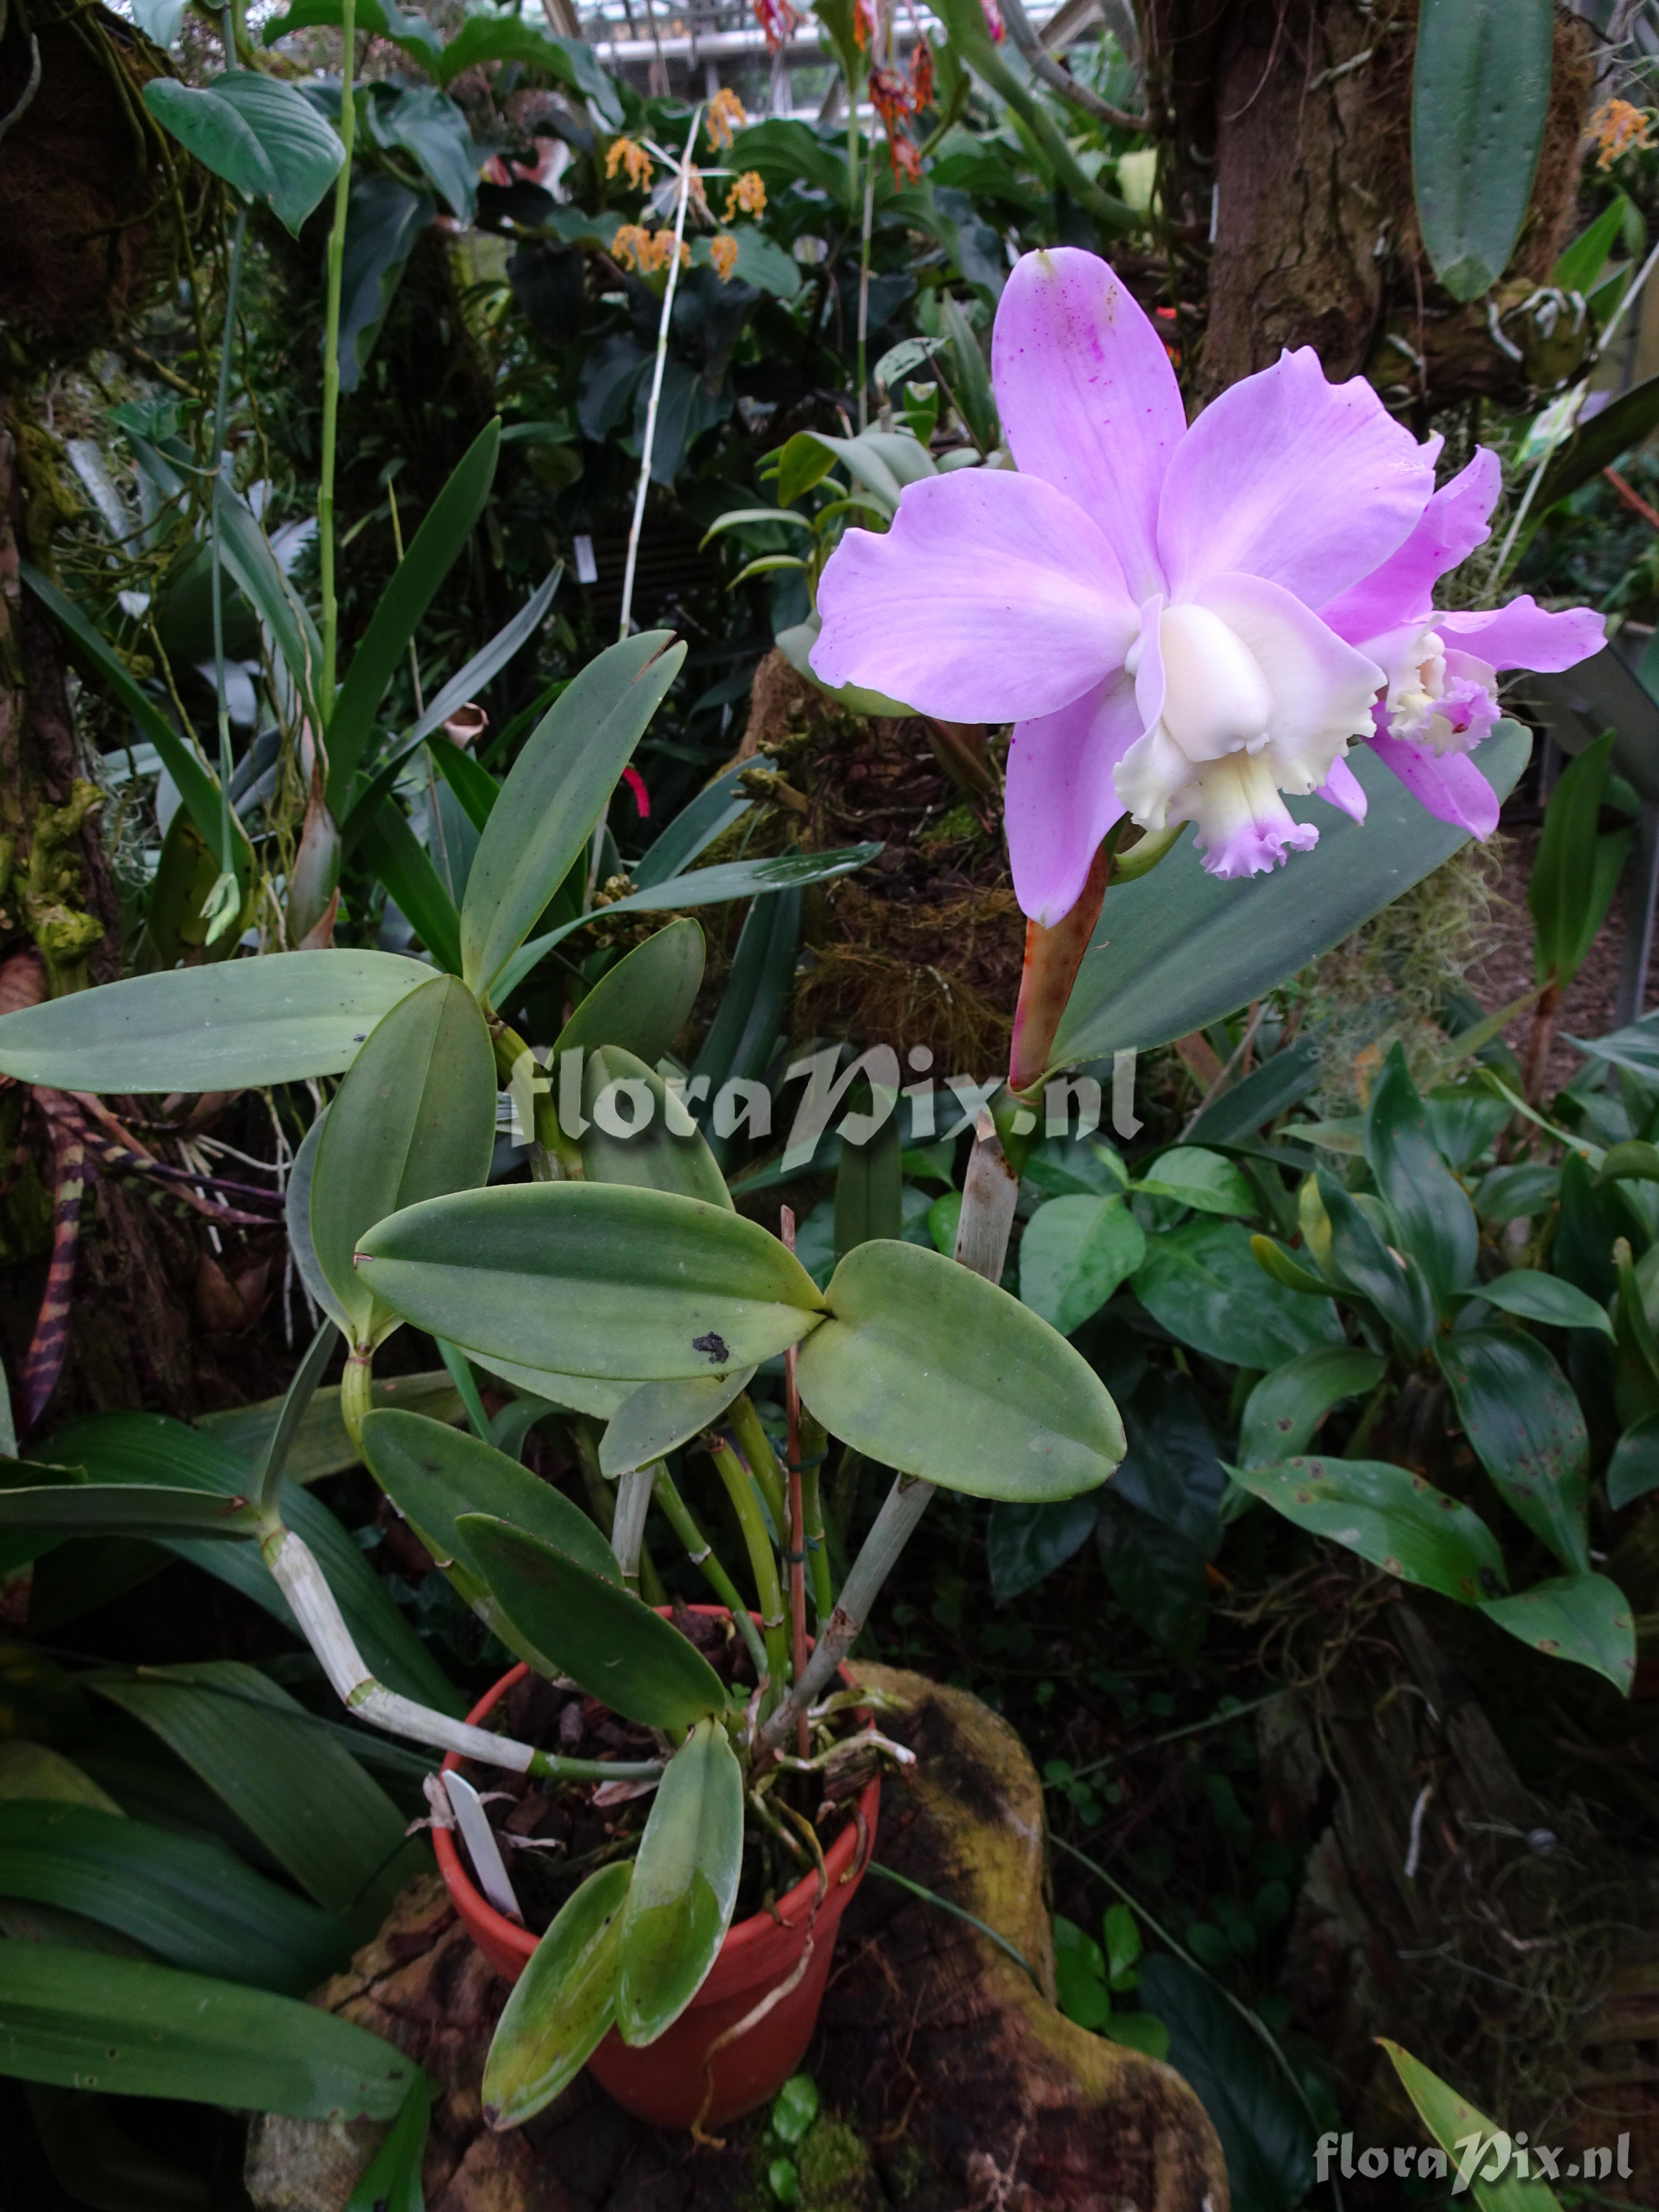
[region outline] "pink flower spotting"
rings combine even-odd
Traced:
[[[1318,842],[1317,826],[1294,819],[1279,794],[1316,794],[1364,821],[1365,793],[1344,756],[1364,738],[1431,814],[1483,837],[1496,825],[1497,799],[1469,754],[1495,720],[1498,668],[1565,669],[1599,649],[1603,623],[1589,610],[1549,613],[1525,596],[1494,612],[1436,613],[1433,586],[1486,538],[1501,471],[1484,449],[1443,491],[1434,489],[1439,438],[1419,446],[1361,378],[1334,386],[1308,348],[1222,392],[1189,428],[1164,343],[1104,261],[1080,249],[1026,255],[1011,275],[994,324],[992,377],[1016,469],[972,468],[909,483],[889,533],[848,531],[822,576],[814,670],[827,684],[872,687],[942,720],[1013,722],[1005,811],[1015,888],[1026,915],[1052,927],[1074,905],[1102,839],[1125,812],[1149,831],[1192,820],[1208,870],[1231,878],[1269,869]]]

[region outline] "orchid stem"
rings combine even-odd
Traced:
[[[730,1613],[748,1650],[758,1679],[769,1671],[768,1656],[748,1607],[724,1566],[703,1535],[664,1465],[660,1461],[654,1468],[654,1492],[657,1503],[684,1547],[689,1559]]]
[[[759,1487],[732,1445],[718,1435],[709,1434],[704,1439],[737,1516],[749,1558],[761,1611],[768,1673],[774,1694],[781,1695],[787,1674],[789,1652],[785,1632],[784,1602],[770,1539],[764,1523]]]
[[[335,574],[334,489],[336,474],[339,391],[339,343],[344,243],[348,216],[355,126],[354,76],[356,0],[340,0],[343,51],[339,135],[344,153],[336,184],[334,208],[326,252],[326,283],[323,375],[323,408],[318,507],[318,524],[322,620],[322,667],[317,706],[325,723],[333,710],[338,620]]]

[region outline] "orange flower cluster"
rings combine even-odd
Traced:
[[[867,0],[855,0],[853,19],[853,33],[855,44],[861,52],[870,47],[875,33],[875,20]]]
[[[709,248],[710,262],[722,283],[728,282],[736,266],[738,252],[738,241],[732,234],[722,231],[711,240]]]
[[[729,191],[722,217],[723,222],[729,226],[739,212],[757,218],[766,211],[767,198],[763,180],[758,173],[751,171],[744,173],[733,182]]]
[[[748,121],[746,112],[738,95],[728,88],[721,87],[709,101],[704,122],[711,143],[717,149],[730,146],[736,131],[745,126]]]
[[[667,268],[673,253],[674,240],[671,230],[649,231],[639,224],[626,224],[618,228],[611,244],[611,252],[618,262],[644,276]],[[680,266],[690,266],[690,249],[682,241],[679,251]]]
[[[908,73],[872,64],[868,82],[872,103],[887,131],[890,159],[895,185],[921,176],[920,151],[905,126],[908,119],[919,115],[932,104],[933,91],[933,61],[928,41],[921,37],[914,49]]]
[[[783,48],[804,19],[790,0],[754,0],[755,15],[765,35],[769,52],[776,53]]]
[[[1647,149],[1653,143],[1650,135],[1654,118],[1624,99],[1613,98],[1606,102],[1591,118],[1589,126],[1589,136],[1599,147],[1598,168],[1605,173],[1627,151]]]
[[[649,186],[654,173],[653,163],[647,149],[629,137],[620,136],[611,141],[606,155],[605,173],[607,179],[614,179],[619,167],[626,168],[629,187],[641,191]]]

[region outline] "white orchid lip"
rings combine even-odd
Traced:
[[[1271,690],[1256,659],[1237,633],[1207,608],[1191,603],[1165,607],[1158,622],[1159,645],[1164,669],[1165,691],[1162,718],[1164,726],[1187,758],[1194,763],[1215,760],[1238,750],[1254,754],[1267,743],[1273,704]]]

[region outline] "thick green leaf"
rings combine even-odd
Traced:
[[[727,1696],[719,1677],[691,1642],[632,1594],[541,1539],[491,1516],[467,1513],[458,1519],[458,1534],[482,1568],[496,1601],[529,1643],[551,1656],[582,1687],[623,1717],[650,1728],[678,1731],[725,1709]]]
[[[439,968],[459,975],[461,964],[459,916],[449,891],[400,807],[388,798],[363,825],[359,841],[364,860],[380,881]]]
[[[1552,81],[1553,15],[1550,0],[1423,0],[1418,23],[1412,125],[1413,174],[1419,228],[1434,271],[1456,301],[1473,301],[1489,289],[1504,273],[1525,217],[1540,150]]]
[[[863,1144],[855,1146],[843,1136],[837,1168],[833,1207],[833,1250],[838,1261],[866,1241],[901,1237],[903,1223],[903,1178],[897,1101],[884,1092],[892,1105],[879,1126]],[[861,1081],[854,1089],[851,1103],[860,1111],[872,1111],[871,1085]]]
[[[755,899],[744,921],[721,1000],[696,1063],[693,1075],[707,1078],[713,1097],[728,1080],[760,1079],[770,1060],[792,984],[800,921],[801,893],[796,889]],[[725,1167],[732,1140],[715,1133],[710,1144],[719,1164]]]
[[[742,787],[741,777],[752,772],[755,763],[738,761],[724,769],[677,814],[630,872],[637,886],[648,889],[682,872],[707,847],[750,810],[755,802]]]
[[[1020,1300],[1063,1335],[1071,1335],[1145,1262],[1146,1237],[1122,1197],[1073,1195],[1057,1196],[1041,1206],[1026,1225],[1018,1251]]]
[[[609,1479],[658,1461],[714,1422],[753,1377],[753,1367],[738,1369],[726,1375],[641,1384],[626,1398],[607,1425],[600,1447],[600,1471]]]
[[[704,1136],[677,1102],[672,1114],[664,1079],[633,1054],[617,1045],[604,1045],[587,1053],[582,1070],[583,1110],[590,1123],[579,1142],[584,1173],[589,1182],[672,1193],[718,1208],[732,1209],[732,1200]]]
[[[1499,1492],[1521,1520],[1575,1573],[1589,1571],[1587,1529],[1589,1444],[1584,1417],[1572,1389],[1549,1352],[1533,1338],[1513,1329],[1479,1329],[1436,1339],[1436,1353],[1469,1441]]]
[[[1587,295],[1594,287],[1620,234],[1632,204],[1621,191],[1559,255],[1550,274],[1550,284],[1558,289]]]
[[[0,1017],[0,1070],[21,1081],[69,1090],[150,1092],[228,1091],[342,1073],[384,1013],[431,976],[424,964],[389,953],[344,950],[293,952],[137,977],[51,1000]]]
[[[719,1718],[702,1720],[668,1765],[651,1808],[622,1914],[615,2018],[623,2041],[635,2046],[650,2044],[678,2018],[696,1994],[720,1953],[734,1908],[741,1866],[744,1825],[744,1773]]]
[[[1557,1195],[1560,1182],[1559,1170],[1544,1164],[1528,1164],[1495,1169],[1482,1178],[1476,1193],[1477,1211],[1483,1218],[1496,1222],[1532,1218],[1542,1213]]]
[[[838,1264],[826,1297],[832,1318],[809,1337],[799,1354],[798,1381],[803,1401],[830,1431],[878,1462],[968,1494],[1029,1503],[1068,1497],[1103,1482],[1124,1455],[1123,1427],[1108,1391],[1082,1356],[1052,1328],[999,1287],[933,1251],[897,1241],[863,1243]]]
[[[1480,1231],[1470,1200],[1439,1152],[1400,1043],[1395,1042],[1372,1090],[1365,1121],[1365,1156],[1399,1233],[1401,1249],[1417,1261],[1442,1314],[1455,1294],[1474,1285]]]
[[[359,1344],[373,1346],[395,1325],[396,1317],[356,1273],[353,1256],[364,1233],[388,1216],[427,1199],[477,1188],[487,1181],[494,1147],[496,1079],[491,1040],[477,1001],[458,979],[437,976],[397,1004],[369,1036],[330,1105],[313,1171],[310,1220],[316,1259]]]
[[[1197,2093],[1224,2145],[1233,2212],[1280,2212],[1304,2202],[1313,2183],[1312,2131],[1301,2101],[1262,2039],[1226,1999],[1216,1980],[1171,1953],[1160,1952],[1141,1966],[1140,2001],[1169,2030],[1169,2061]]]
[[[553,1545],[592,1572],[621,1587],[621,1574],[614,1555],[599,1528],[578,1505],[516,1461],[465,1431],[453,1430],[413,1413],[374,1411],[362,1422],[363,1457],[380,1486],[441,1559],[459,1559],[483,1585],[489,1579],[482,1565],[471,1557],[457,1522],[463,1514],[490,1515]]]
[[[438,210],[433,194],[383,169],[359,169],[351,182],[343,249],[342,301],[337,356],[341,392],[354,393],[380,334],[410,258],[422,234],[436,221]]]
[[[0,1893],[72,1911],[132,1937],[171,1966],[300,1996],[343,1964],[348,1950],[341,1928],[331,1916],[254,1871],[217,1839],[198,1839],[84,1805],[15,1801],[0,1804]]]
[[[464,226],[471,224],[476,212],[481,149],[476,143],[459,106],[434,88],[404,85],[400,88],[383,82],[364,88],[359,117],[371,141],[386,150],[406,153],[450,211]]]
[[[653,1069],[670,1049],[690,1016],[703,977],[706,945],[701,925],[687,918],[669,923],[609,969],[578,1005],[558,1037],[552,1059],[573,1048],[588,1051],[603,1045],[623,1047]]]
[[[21,578],[67,635],[76,658],[136,720],[179,792],[185,811],[216,860],[221,860],[222,803],[216,777],[203,760],[193,742],[179,735],[77,605],[47,577],[27,561],[19,568]]]
[[[321,643],[309,614],[289,586],[262,527],[247,504],[222,477],[213,487],[214,517],[225,564],[261,621],[307,713],[315,713],[322,655]]]
[[[1322,1169],[1317,1171],[1317,1189],[1330,1227],[1329,1270],[1334,1280],[1370,1302],[1395,1333],[1404,1352],[1413,1358],[1424,1349],[1435,1326],[1434,1300],[1426,1279],[1413,1257],[1399,1251],[1391,1238],[1399,1233],[1377,1200],[1363,1205]],[[1372,1210],[1388,1224],[1381,1227]]]
[[[1543,1324],[1565,1328],[1592,1328],[1612,1338],[1614,1327],[1604,1308],[1565,1279],[1532,1269],[1516,1269],[1480,1285],[1476,1296],[1503,1311]]]
[[[1385,1372],[1385,1362],[1368,1351],[1346,1346],[1334,1346],[1303,1354],[1275,1369],[1255,1385],[1246,1403],[1240,1431],[1240,1455],[1245,1467],[1266,1467],[1304,1454],[1325,1416],[1338,1404],[1374,1389]]]
[[[422,2170],[435,2086],[424,2073],[416,2073],[392,2126],[367,2167],[360,2173],[343,2212],[425,2212]]]
[[[473,988],[486,994],[530,932],[574,860],[582,852],[628,759],[678,672],[686,648],[655,630],[611,647],[577,676],[523,746],[480,843],[468,880],[461,918],[462,972]]]
[[[307,1486],[359,1464],[361,1456],[347,1432],[340,1410],[338,1385],[319,1389],[304,1411],[284,1462],[284,1471],[291,1481]],[[447,1370],[375,1379],[372,1387],[373,1406],[421,1413],[432,1420],[453,1425],[463,1417],[459,1396]],[[278,1398],[204,1415],[198,1425],[199,1431],[256,1464],[268,1445],[285,1401]]]
[[[1150,1312],[1178,1340],[1225,1364],[1267,1370],[1303,1352],[1344,1340],[1334,1306],[1298,1293],[1263,1275],[1245,1230],[1237,1224],[1200,1218],[1149,1237],[1146,1260],[1133,1277],[1132,1288]]]
[[[685,872],[651,888],[615,900],[602,910],[608,916],[626,913],[681,909],[781,891],[786,892],[845,875],[864,866],[884,848],[877,842],[821,853],[786,854],[772,858],[732,862]],[[592,918],[584,915],[565,922],[522,947],[501,969],[495,985],[495,995],[505,1000],[542,957]]]
[[[1601,1674],[1627,1697],[1633,1686],[1638,1658],[1632,1604],[1619,1585],[1605,1576],[1586,1571],[1543,1582],[1518,1595],[1486,1603],[1481,1609],[1500,1627],[1541,1652],[1577,1662]]]
[[[1611,730],[1570,762],[1550,796],[1536,857],[1528,878],[1527,897],[1534,923],[1534,972],[1537,981],[1569,982],[1586,956],[1604,916],[1615,884],[1598,881],[1598,823],[1615,735]]]
[[[994,1600],[1000,1606],[1040,1584],[1080,1549],[1094,1529],[1098,1514],[1098,1500],[1089,1492],[1071,1498],[1033,1504],[994,1502],[988,1521],[987,1559]]]
[[[1366,792],[1370,813],[1363,828],[1316,799],[1288,800],[1292,813],[1319,826],[1320,843],[1290,868],[1227,882],[1206,873],[1188,836],[1158,866],[1136,882],[1110,889],[1055,1040],[1051,1065],[1059,1067],[1109,1057],[1118,1050],[1169,1042],[1263,996],[1418,882],[1468,841],[1462,832],[1428,816],[1368,747],[1359,746],[1348,763]],[[1520,725],[1500,723],[1474,757],[1500,796],[1506,794],[1526,764],[1531,738]]]
[[[264,73],[235,70],[198,88],[167,76],[155,78],[143,86],[143,98],[149,112],[203,164],[248,198],[265,199],[295,236],[331,184],[344,158],[341,139],[297,87]]]
[[[467,15],[455,36],[446,43],[432,68],[440,82],[447,85],[462,70],[499,59],[550,76],[585,98],[592,98],[612,127],[622,118],[615,84],[600,67],[592,47],[581,38],[551,36],[512,12],[495,15],[483,10]]]
[[[1606,1486],[1608,1505],[1619,1510],[1659,1489],[1659,1414],[1650,1414],[1627,1428],[1616,1444],[1606,1473]]]
[[[1338,1542],[1401,1579],[1473,1604],[1503,1589],[1507,1579],[1499,1548],[1486,1524],[1469,1509],[1404,1468],[1384,1462],[1297,1455],[1272,1468],[1231,1469],[1239,1484],[1300,1527]]]
[[[1492,2145],[1504,2131],[1400,2045],[1381,2036],[1378,2039],[1420,2117],[1447,2158],[1453,2173],[1461,2174],[1471,2137],[1482,2145]],[[1512,2163],[1492,2182],[1480,2177],[1494,2160],[1482,2149],[1469,2179],[1474,2199],[1480,2212],[1559,2212],[1559,2199],[1542,2179],[1519,2179]]]
[[[1258,1265],[1277,1284],[1297,1293],[1324,1298],[1328,1297],[1330,1286],[1324,1278],[1310,1271],[1274,1239],[1257,1232],[1249,1237],[1249,1248]]]
[[[363,1241],[360,1269],[375,1293],[407,1319],[483,1356],[632,1382],[709,1374],[761,1361],[799,1341],[823,1316],[821,1297],[800,1265],[760,1226],[714,1206],[659,1191],[569,1182],[488,1189],[425,1202],[381,1222]]]
[[[1261,1212],[1260,1198],[1241,1170],[1222,1155],[1197,1147],[1181,1146],[1164,1152],[1132,1187],[1146,1195],[1173,1200],[1192,1209],[1211,1213],[1252,1218]]]
[[[599,1421],[611,1419],[635,1387],[635,1383],[538,1368],[475,1351],[473,1358],[520,1394],[541,1401],[554,1407],[592,1416]]]
[[[463,456],[427,514],[387,586],[380,596],[368,627],[356,649],[327,721],[329,805],[337,816],[343,814],[347,796],[374,727],[374,719],[392,676],[400,665],[432,599],[462,551],[486,503],[493,483],[500,443],[499,418],[487,424]]]
[[[635,1869],[625,1860],[603,1868],[586,1878],[560,1910],[514,1986],[495,2029],[485,2063],[482,2094],[486,2124],[495,2130],[517,2126],[543,2110],[571,2082],[615,2021],[623,1913]]]
[[[406,1696],[459,1717],[466,1705],[393,1603],[356,1542],[327,1507],[290,1479],[280,1491],[280,1516],[315,1554],[363,1655],[380,1678]],[[227,1498],[251,1495],[254,1473],[252,1457],[167,1417],[131,1412],[85,1416],[57,1432],[52,1447],[82,1465],[95,1482],[153,1484],[160,1479]],[[167,1534],[157,1541],[243,1594],[298,1637],[300,1628],[256,1547]]]
[[[56,1537],[106,1535],[160,1536],[176,1532],[220,1539],[249,1539],[258,1534],[258,1511],[245,1501],[218,1498],[195,1489],[149,1486],[27,1483],[22,1487],[0,1487],[0,1532],[31,1530]],[[5,1484],[10,1470],[0,1463],[0,1485]]]
[[[424,16],[403,11],[393,0],[354,0],[354,23],[358,33],[391,39],[422,60],[435,56],[441,43],[438,32]],[[269,18],[261,32],[264,43],[268,48],[295,31],[320,26],[340,27],[343,21],[342,0],[295,0],[284,14]]]
[[[152,1731],[206,1782],[302,1888],[331,1913],[384,1906],[411,1868],[399,1864],[405,1823],[396,1806],[332,1732],[319,1726],[304,1707],[252,1666],[230,1660],[130,1673],[103,1672],[82,1680]]]
[[[192,2100],[317,2119],[390,2118],[398,2110],[415,2069],[393,2045],[335,2014],[284,1996],[143,1962],[52,1945],[0,1942],[0,2072],[66,2087]]]
[[[1534,530],[1553,507],[1632,448],[1644,443],[1659,422],[1659,378],[1658,374],[1636,385],[1583,422],[1556,451],[1542,476],[1529,520]],[[1523,532],[1516,550],[1525,546],[1529,532]]]

